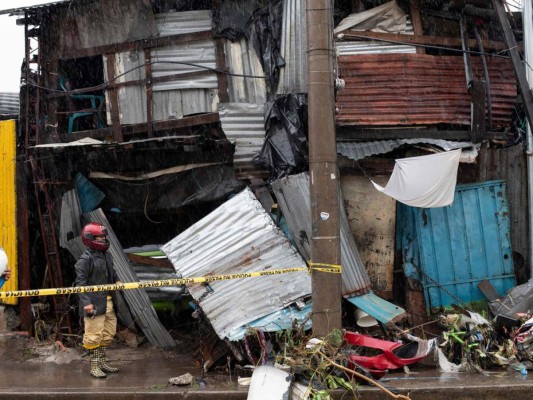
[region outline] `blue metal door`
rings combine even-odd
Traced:
[[[445,207],[427,209],[411,207],[398,203],[398,238],[402,251],[404,269],[407,276],[421,280],[428,309],[485,299],[477,285],[484,279],[489,280],[501,296],[516,284],[511,254],[509,214],[506,199],[506,185],[504,181],[491,181],[483,183],[457,186],[453,204]]]

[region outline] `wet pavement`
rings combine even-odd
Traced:
[[[111,400],[164,399],[218,399],[222,400],[247,399],[248,388],[237,384],[237,375],[250,376],[248,372],[243,371],[230,376],[226,371],[212,372],[203,377],[200,368],[184,346],[178,346],[179,350],[164,351],[145,345],[135,348],[119,345],[112,346],[107,353],[111,364],[120,367],[120,373],[111,374],[105,379],[95,379],[88,374],[89,364],[82,349],[62,349],[50,342],[39,343],[16,334],[2,334],[0,338],[0,355],[2,359],[0,370],[0,400],[23,399],[107,399]],[[388,374],[378,382],[414,400],[513,399],[530,399],[533,392],[533,370],[526,377],[515,371],[490,372],[485,375],[475,373],[445,374],[428,367],[414,366],[408,375],[402,372]],[[359,389],[360,399],[383,399],[392,398],[381,391],[368,385],[362,385]],[[189,373],[195,377],[192,385],[180,387],[168,384],[168,379]],[[339,391],[334,393],[334,399],[354,399],[352,394]]]

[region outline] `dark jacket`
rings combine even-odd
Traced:
[[[113,284],[117,282],[118,278],[114,269],[112,255],[108,252],[103,252],[91,249],[87,249],[79,259],[75,265],[76,278],[75,283],[75,287],[83,286]],[[83,307],[90,304],[95,306],[95,315],[104,315],[106,311],[106,305],[107,301],[106,296],[114,293],[103,291],[90,293],[79,293],[79,300],[80,314],[90,318],[92,314],[83,313]]]

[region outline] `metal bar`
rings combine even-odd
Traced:
[[[517,43],[511,28],[509,20],[503,9],[501,0],[492,0],[493,6],[496,11],[501,24],[504,36],[513,65],[519,86],[519,89],[523,97],[526,113],[530,126],[533,126],[533,97],[526,77],[525,68],[519,53]]]
[[[483,71],[485,82],[486,100],[488,120],[488,128],[491,129],[492,127],[492,108],[491,89],[489,72],[488,68],[487,61],[484,51],[482,40],[478,30],[476,26],[474,26],[474,32],[476,40],[479,50],[481,54],[481,58],[483,67]]]

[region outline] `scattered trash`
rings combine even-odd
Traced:
[[[255,369],[252,375],[247,400],[283,400],[288,399],[289,390],[291,386],[292,378],[290,374],[272,366],[260,366]]]
[[[193,381],[193,376],[189,373],[187,373],[180,376],[172,378],[169,379],[169,383],[173,385],[183,386],[190,385],[191,385]]]

